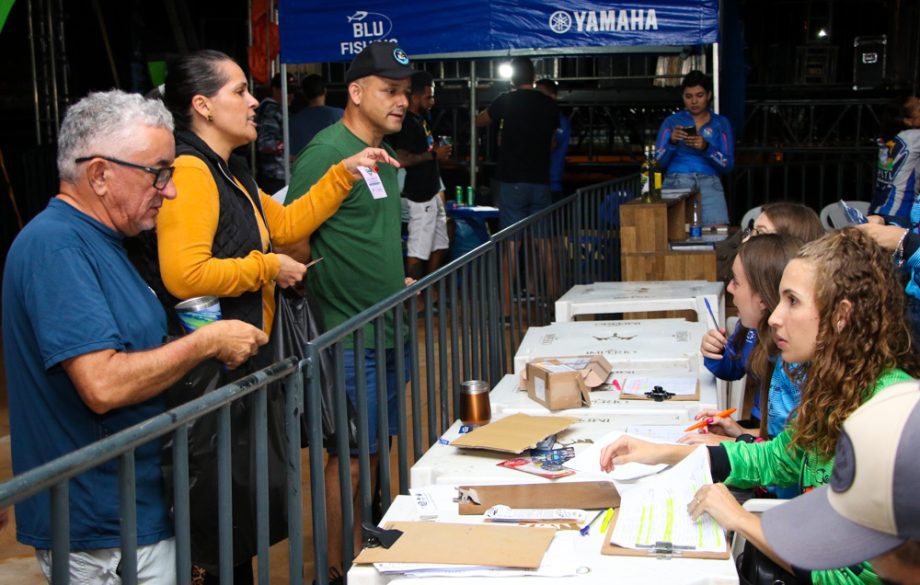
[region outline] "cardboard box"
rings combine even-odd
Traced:
[[[611,364],[602,356],[563,356],[551,358],[543,358],[528,363],[526,370],[526,390],[531,399],[551,410],[555,410],[591,406],[590,391],[604,383],[612,368]]]
[[[498,420],[477,428],[450,443],[452,446],[479,449],[484,449],[516,454],[532,448],[547,437],[557,434],[578,421],[577,417],[549,416],[532,416],[525,414],[519,413]]]

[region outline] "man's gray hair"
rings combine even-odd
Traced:
[[[61,180],[75,182],[77,175],[75,159],[86,156],[122,156],[126,152],[132,152],[132,145],[138,149],[143,148],[143,144],[132,144],[136,139],[138,126],[162,127],[172,133],[174,126],[172,116],[161,100],[144,98],[141,94],[128,93],[118,90],[91,93],[71,106],[67,111],[60,129],[58,140],[57,165]]]

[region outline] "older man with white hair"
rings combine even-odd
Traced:
[[[172,180],[174,149],[172,118],[161,102],[118,91],[91,94],[69,108],[60,130],[57,161],[61,189],[45,209],[21,231],[8,253],[3,282],[3,343],[9,397],[13,468],[19,474],[165,411],[161,393],[201,361],[213,357],[232,369],[251,357],[268,338],[260,329],[236,320],[218,321],[165,345],[166,317],[156,296],[134,269],[123,246],[123,238],[153,228],[162,200],[177,197]],[[70,581],[76,583],[120,584],[120,524],[117,465],[107,463],[70,480]],[[156,440],[135,449],[137,539],[139,583],[170,584],[176,581],[174,540],[161,480],[159,444]],[[50,582],[51,519],[48,493],[44,492],[16,504],[17,540],[35,547],[40,566]]]

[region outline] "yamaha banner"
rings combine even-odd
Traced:
[[[710,44],[718,41],[718,0],[654,0],[619,2],[603,2],[535,0],[438,0],[397,2],[374,0],[321,3],[314,0],[280,0],[281,60],[286,63],[349,61],[369,42],[394,39],[411,56],[462,56],[502,54],[517,50],[558,51],[571,48],[573,54],[584,48],[610,48],[612,52],[623,46],[676,46]]]

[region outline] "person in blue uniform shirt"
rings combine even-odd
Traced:
[[[734,161],[734,142],[732,129],[728,119],[711,111],[712,80],[700,71],[694,70],[687,74],[681,83],[684,110],[671,115],[661,125],[656,142],[656,156],[659,167],[665,171],[663,189],[700,189],[702,205],[701,223],[705,226],[729,224],[728,210],[720,175],[731,172]]]

